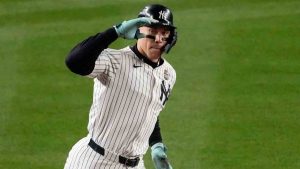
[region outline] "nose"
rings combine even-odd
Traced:
[[[163,37],[161,34],[156,34],[155,37],[155,42],[158,43],[162,43],[164,38]]]

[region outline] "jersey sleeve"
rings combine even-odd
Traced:
[[[166,75],[170,78],[170,82],[169,80],[171,87],[172,90],[176,82],[176,72],[174,68],[169,64],[168,65],[168,72],[170,72]]]
[[[171,81],[172,88],[172,90],[176,82],[176,72],[173,68],[172,74],[174,75],[172,75],[173,77]]]
[[[97,78],[100,80],[104,78],[110,79],[110,78],[114,77],[117,71],[120,67],[121,57],[122,54],[121,51],[111,49],[107,48],[109,49],[106,49],[100,54],[95,62],[95,65],[93,71],[88,75],[87,76],[91,78]]]
[[[93,36],[91,36],[78,44],[72,49],[66,58],[65,62],[67,67],[73,72],[82,76],[89,75],[92,71],[94,69],[95,63],[99,55],[105,49],[114,41],[118,38],[118,36],[114,28],[110,28],[105,31],[97,34]]]

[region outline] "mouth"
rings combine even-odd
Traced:
[[[156,50],[160,51],[162,49],[159,47],[152,47],[149,49]]]
[[[161,54],[161,49],[159,48],[150,48],[150,50],[152,53]]]

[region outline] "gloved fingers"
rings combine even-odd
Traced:
[[[167,155],[163,152],[155,152],[152,154],[152,158],[155,159],[162,160],[167,159]]]
[[[154,144],[151,148],[152,151],[151,152],[152,159],[155,165],[156,169],[172,169],[172,166],[171,166],[167,157],[166,153],[165,153],[167,149],[166,146],[165,146],[161,143],[158,143]]]
[[[162,147],[157,147],[153,149],[151,153],[152,157],[152,158],[159,159],[160,160],[168,158],[167,157],[167,156]]]
[[[156,162],[156,166],[160,169],[172,169],[172,167],[169,162],[167,158],[163,159],[165,160],[161,160]]]
[[[140,32],[139,28],[136,32],[135,37],[135,39],[138,39],[146,37],[146,35]]]
[[[167,155],[165,153],[161,153],[160,155],[159,153],[159,157],[163,160],[167,159]]]
[[[135,22],[137,26],[148,25],[155,23],[158,23],[159,21],[152,18],[146,17],[142,17],[140,18],[134,19],[134,23]]]
[[[165,169],[172,169],[172,167],[169,162],[168,159],[166,159],[163,161]]]

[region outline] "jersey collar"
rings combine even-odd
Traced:
[[[147,64],[151,66],[153,68],[155,68],[162,65],[164,62],[163,58],[160,58],[160,62],[158,63],[153,62],[139,52],[137,48],[137,44],[135,45],[130,47],[131,50],[135,53],[137,57]]]

